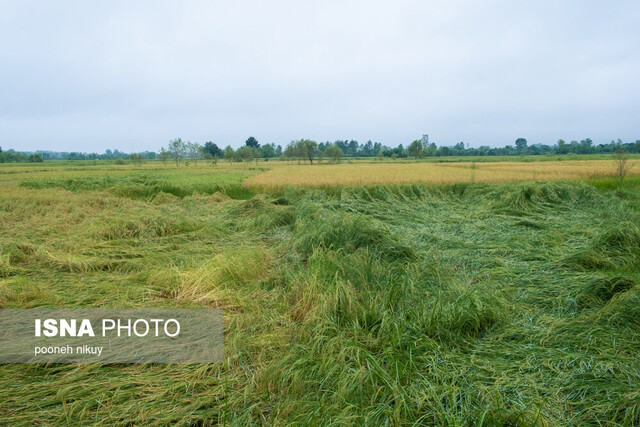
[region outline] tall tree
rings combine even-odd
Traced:
[[[258,143],[257,139],[252,136],[251,136],[245,141],[245,145],[252,148],[259,148],[260,146],[259,141]]]
[[[306,139],[302,139],[296,142],[296,144],[298,147],[298,151],[302,157],[308,159],[310,162],[310,164],[313,164],[313,159],[316,153],[317,149],[317,142],[311,140]]]
[[[563,139],[558,139],[557,144],[556,150],[558,154],[567,154],[569,151],[569,149],[566,143]]]
[[[340,161],[343,156],[343,152],[341,148],[340,148],[338,144],[335,143],[330,145],[325,149],[325,155],[329,158],[332,163],[336,163],[340,162]]]
[[[202,157],[202,147],[198,143],[194,143],[188,142],[186,145],[188,156],[190,158],[193,160],[195,166],[197,165],[197,161]]]
[[[240,157],[243,161],[248,161],[255,155],[251,146],[246,145],[244,146],[239,148],[236,152]]]
[[[288,159],[291,160],[297,159],[298,160],[298,164],[300,164],[301,154],[299,151],[299,146],[294,142],[296,141],[293,141],[287,145],[284,150],[283,156]]]
[[[415,157],[416,159],[422,157],[423,150],[423,146],[421,141],[419,140],[414,140],[409,146],[407,150],[409,155]]]
[[[221,157],[223,153],[221,149],[214,143],[210,141],[208,141],[204,144],[203,148],[204,152],[209,154],[213,157]]]
[[[578,150],[580,154],[589,154],[592,150],[592,146],[593,140],[592,142],[591,138],[587,138],[580,141],[580,145]],[[620,145],[622,141],[619,141],[617,145]]]
[[[347,146],[346,153],[347,156],[353,157],[357,156],[358,151],[359,147],[359,143],[355,140],[350,140]]]
[[[261,151],[261,157],[267,158],[271,158],[275,156],[275,146],[272,142],[272,144],[266,144],[262,146]]]
[[[516,139],[515,143],[517,150],[521,152],[525,150],[527,147],[527,140],[524,138],[519,138],[517,139]]]
[[[229,144],[224,150],[224,159],[226,159],[229,163],[233,163],[233,162],[235,159],[235,152],[231,146]]]
[[[186,152],[186,144],[179,137],[170,141],[168,147],[168,151],[170,155],[176,162],[176,167],[178,167],[181,160],[184,156]]]
[[[159,158],[163,164],[163,165],[167,163],[166,162],[170,157],[171,156],[170,152],[163,147],[162,146],[159,156]]]

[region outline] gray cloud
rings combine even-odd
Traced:
[[[407,143],[426,132],[439,144],[503,145],[522,135],[532,142],[554,143],[558,138],[575,139],[590,137],[601,143],[617,137],[627,140],[640,138],[636,112],[640,111],[640,84],[636,75],[640,67],[640,33],[636,28],[640,13],[638,2],[555,1],[525,2],[499,1],[448,1],[208,2],[59,2],[17,2],[4,4],[0,22],[0,146],[26,150],[102,151],[110,147],[125,150],[155,150],[173,137],[238,146],[251,134],[263,142],[285,143],[295,138],[377,140],[388,145]]]

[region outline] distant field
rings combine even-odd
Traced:
[[[151,162],[141,166],[52,164],[0,166],[0,308],[187,308],[208,307],[224,309],[224,362],[215,364],[100,364],[0,365],[0,421],[8,425],[383,425],[514,426],[640,425],[640,176],[619,183],[610,160],[557,162],[445,163],[407,162],[300,165],[277,161],[178,167]],[[631,172],[640,173],[637,159]]]
[[[464,182],[490,182],[568,180],[611,175],[615,173],[614,162],[610,160],[553,161],[537,162],[466,162],[444,163],[421,162],[407,163],[368,163],[325,165],[290,165],[286,167],[276,167],[266,172],[246,179],[244,185],[258,189],[290,186],[309,187],[344,185],[360,185],[383,184],[388,185],[422,183],[430,184]],[[632,174],[640,174],[640,159],[630,160]]]
[[[330,164],[326,161],[316,161],[313,166],[303,162],[272,160],[230,164],[220,160],[217,165],[207,166],[203,161],[196,165],[175,167],[172,163],[162,164],[153,160],[142,165],[114,165],[110,163],[100,162],[96,165],[86,162],[53,161],[40,164],[1,164],[0,169],[3,185],[36,188],[58,187],[72,190],[125,189],[144,188],[144,195],[152,196],[160,190],[182,196],[195,192],[209,194],[218,191],[227,192],[253,190],[257,191],[281,189],[288,187],[324,187],[340,185],[351,186],[356,185],[437,184],[463,182],[495,182],[567,180],[615,176],[615,166],[610,157],[598,156],[525,156],[518,158],[506,157],[462,157],[430,158],[419,161],[404,159],[377,161],[373,159],[345,159],[341,164]],[[631,167],[629,176],[640,175],[640,156],[633,156],[629,161]]]

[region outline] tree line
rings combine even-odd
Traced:
[[[12,149],[5,151],[4,152],[0,146],[0,163],[10,163],[14,162],[19,163],[38,163],[44,161],[43,157],[41,153],[29,153],[17,152]]]
[[[158,159],[164,163],[171,161],[178,165],[182,163],[197,164],[201,160],[212,163],[222,160],[230,162],[244,162],[253,160],[278,158],[284,160],[312,163],[316,160],[327,159],[331,162],[338,162],[344,157],[407,158],[414,158],[460,156],[495,156],[589,154],[611,154],[620,149],[627,153],[640,153],[640,140],[625,143],[619,139],[606,144],[594,144],[590,137],[579,141],[573,140],[569,142],[559,139],[554,145],[536,144],[529,144],[525,138],[517,138],[512,146],[496,147],[483,146],[471,148],[463,142],[450,146],[441,146],[418,139],[405,146],[401,143],[396,147],[390,147],[370,140],[362,144],[355,140],[339,140],[318,143],[309,139],[294,140],[284,147],[274,143],[260,144],[256,138],[251,135],[240,148],[235,149],[228,145],[223,148],[211,141],[206,141],[203,145],[178,138],[172,140],[157,153],[148,151],[128,154],[117,150],[107,150],[102,154],[92,153],[40,151],[36,152],[18,152],[14,150],[0,151],[0,163],[11,162],[38,162],[57,159],[70,160],[91,160],[95,163],[99,160],[115,160],[117,164],[128,160],[134,163]]]
[[[625,143],[619,139],[608,144],[595,145],[591,139],[587,138],[579,142],[574,140],[568,143],[561,139],[553,146],[538,144],[529,145],[525,138],[516,139],[514,145],[499,147],[482,146],[477,148],[470,148],[461,142],[452,146],[441,146],[421,140],[415,140],[405,148],[402,144],[392,148],[370,140],[363,144],[353,140],[340,140],[318,143],[309,139],[292,140],[283,150],[280,145],[270,144],[261,145],[253,136],[246,140],[244,145],[235,150],[229,145],[222,149],[212,142],[208,142],[203,145],[183,141],[179,138],[172,140],[166,148],[162,148],[158,158],[164,161],[171,159],[178,165],[183,161],[212,160],[223,159],[230,162],[238,162],[262,159],[276,158],[313,164],[314,160],[328,159],[332,163],[338,162],[344,157],[407,158],[414,158],[458,156],[494,156],[588,154],[612,154],[617,152],[640,153],[640,140],[630,143]]]
[[[151,160],[157,158],[157,153],[147,151],[140,153],[134,153],[130,154],[114,149],[115,150],[108,149],[102,154],[95,153],[69,152],[59,152],[42,150],[34,152],[21,152],[11,149],[4,151],[0,148],[0,163],[21,162],[40,162],[52,160],[128,160],[132,159],[134,160],[138,157]]]

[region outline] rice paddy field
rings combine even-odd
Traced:
[[[599,160],[544,161],[516,162],[512,161],[490,162],[420,162],[368,163],[325,165],[311,168],[306,165],[294,165],[287,167],[275,167],[265,173],[253,176],[245,181],[246,185],[261,190],[266,190],[291,186],[302,187],[317,187],[343,185],[351,186],[381,184],[385,185],[427,183],[490,182],[569,180],[582,179],[610,175],[613,170],[612,160],[599,159]],[[640,171],[640,159],[630,159],[631,170]]]
[[[0,165],[0,308],[222,308],[224,312],[224,362],[215,364],[0,364],[0,421],[5,425],[394,425],[540,425],[639,425],[640,421],[640,168],[637,159],[624,183],[615,178],[611,159],[556,162],[363,163],[312,166],[273,162],[209,166],[56,164]]]

